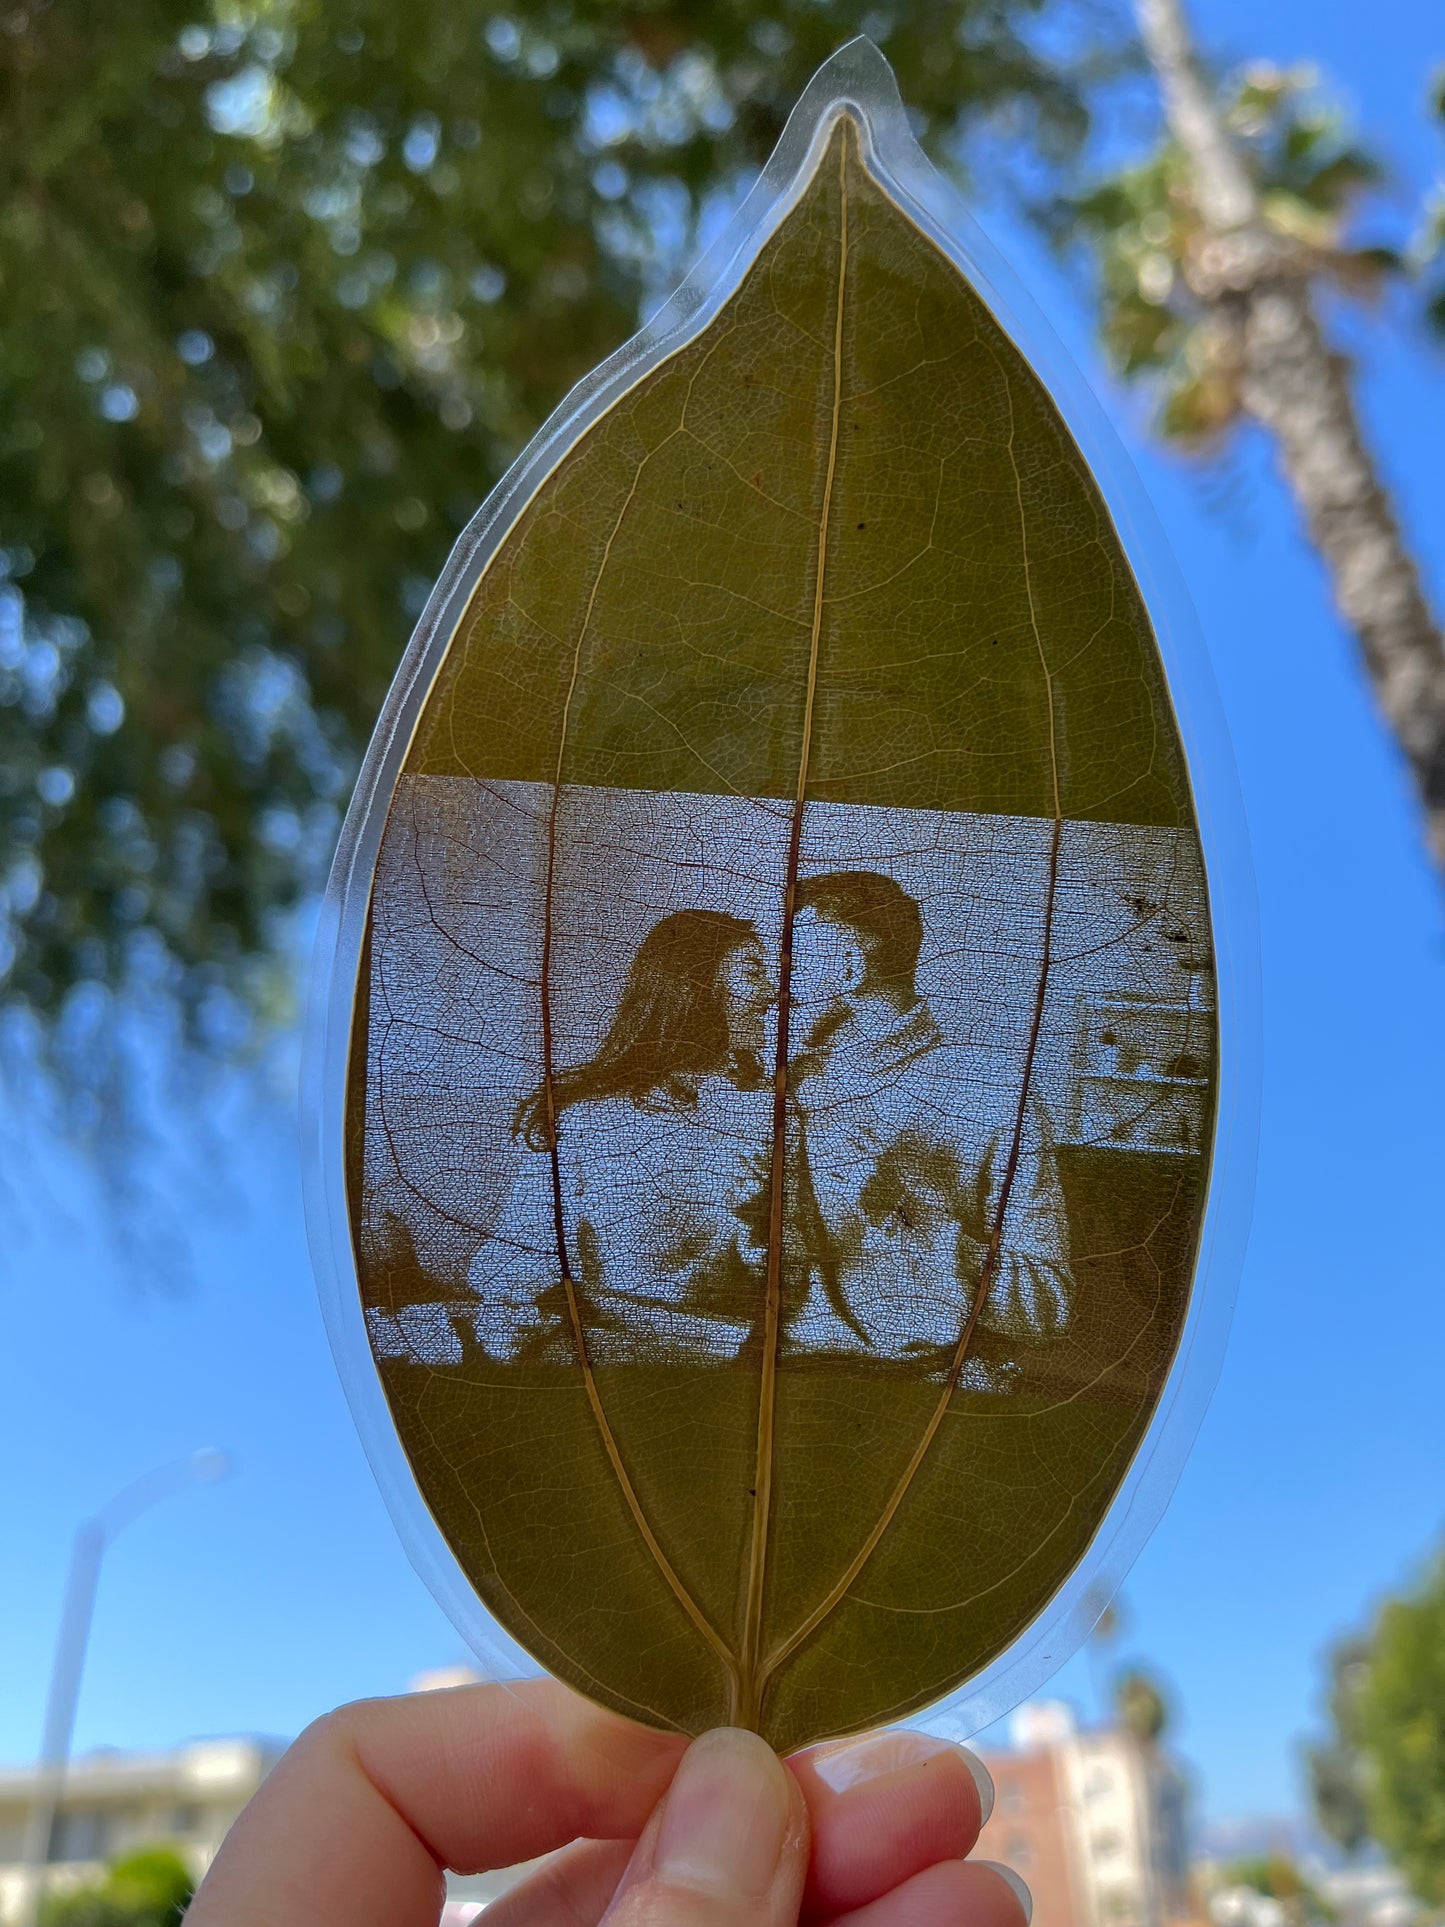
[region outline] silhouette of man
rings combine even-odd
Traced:
[[[1048,1120],[1038,1100],[998,1086],[999,1063],[979,1061],[976,1047],[949,1044],[914,982],[923,933],[920,906],[893,879],[880,873],[849,870],[803,879],[797,888],[792,991],[801,1043],[789,1071],[794,1110],[792,1167],[794,1264],[808,1282],[790,1321],[790,1341],[808,1349],[897,1357],[955,1352],[981,1283],[987,1292],[976,1325],[1008,1341],[1051,1337],[1067,1324],[1071,1290],[1067,1226]],[[986,1366],[971,1348],[961,1382],[1002,1389],[1018,1366]]]

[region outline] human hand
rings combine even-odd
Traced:
[[[965,1861],[987,1812],[967,1754],[946,1743],[899,1731],[815,1748],[783,1765],[757,1736],[726,1728],[691,1744],[602,1712],[548,1679],[357,1703],[327,1716],[302,1734],[234,1826],[187,1914],[187,1927],[436,1927],[444,1893],[443,1869],[474,1873],[553,1853],[553,1857],[487,1910],[487,1927],[793,1927],[799,1922],[851,1927],[1027,1927],[1021,1882],[995,1866]]]

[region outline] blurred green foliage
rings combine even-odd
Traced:
[[[1443,173],[1427,203],[1415,250],[1425,283],[1428,317],[1435,330],[1445,337],[1445,175]],[[1435,74],[1429,105],[1445,136],[1445,66]]]
[[[1141,1744],[1151,1746],[1159,1742],[1169,1723],[1169,1706],[1163,1688],[1151,1674],[1141,1668],[1132,1668],[1122,1673],[1116,1682],[1114,1690],[1115,1707],[1120,1724]]]
[[[171,1848],[156,1846],[111,1861],[102,1882],[47,1896],[41,1908],[40,1927],[178,1927],[193,1894],[193,1881],[187,1866]]]
[[[1188,446],[1209,445],[1235,426],[1243,415],[1240,355],[1227,313],[1197,297],[1191,285],[1190,267],[1211,238],[1194,204],[1185,158],[1168,139],[1148,156],[1060,203],[1052,218],[1057,240],[1085,250],[1097,285],[1101,341],[1119,372],[1148,381],[1157,400],[1157,427],[1166,438]],[[1403,263],[1395,250],[1352,243],[1351,224],[1362,195],[1382,181],[1380,164],[1354,137],[1347,119],[1322,90],[1312,69],[1283,69],[1260,62],[1231,77],[1221,92],[1225,125],[1259,186],[1263,219],[1295,249],[1300,269],[1356,296],[1372,296]]]
[[[1288,1927],[1315,1927],[1315,1923],[1333,1923],[1338,1917],[1337,1910],[1309,1883],[1291,1858],[1280,1852],[1234,1862],[1220,1870],[1220,1880],[1224,1886],[1245,1887],[1278,1902]]]
[[[1329,1739],[1306,1747],[1305,1765],[1315,1816],[1324,1833],[1350,1855],[1360,1851],[1369,1837],[1369,1761],[1364,1749],[1364,1705],[1369,1676],[1369,1641],[1357,1636],[1342,1640],[1329,1655]]]
[[[120,10],[88,0],[19,0],[0,24],[0,301],[0,998],[48,1023],[77,988],[159,984],[202,1041],[236,1041],[251,1013],[284,999],[287,915],[318,888],[362,747],[409,631],[455,537],[542,418],[635,324],[766,154],[813,67],[860,27],[882,42],[930,150],[955,166],[971,129],[1055,161],[1083,136],[1086,110],[1073,71],[1042,51],[1035,0],[650,0],[527,0],[507,11],[440,0],[137,0]]]
[[[1443,1555],[1413,1592],[1388,1602],[1380,1613],[1371,1643],[1368,1673],[1361,1699],[1361,1730],[1370,1765],[1369,1806],[1371,1834],[1403,1870],[1416,1896],[1431,1909],[1445,1908],[1445,1559]]]

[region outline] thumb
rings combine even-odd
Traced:
[[[718,1728],[695,1741],[683,1759],[670,1788],[648,1824],[601,1927],[795,1927],[807,1868],[809,1840],[807,1814],[797,1783],[762,1739],[739,1729]]]

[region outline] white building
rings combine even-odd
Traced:
[[[1183,1911],[1182,1891],[1185,1875],[1183,1828],[1184,1787],[1177,1770],[1166,1757],[1142,1745],[1123,1729],[1115,1727],[1079,1733],[1059,1752],[1066,1803],[1073,1817],[1088,1916],[1102,1927],[1146,1927],[1175,1918]]]
[[[205,1872],[227,1831],[283,1750],[279,1744],[250,1738],[201,1740],[161,1754],[103,1750],[80,1757],[70,1764],[53,1836],[51,1859],[40,1878],[47,1891],[101,1879],[108,1860],[137,1848],[163,1843],[175,1846],[197,1877]],[[37,1768],[0,1769],[0,1927],[10,1927],[24,1916],[27,1877],[23,1862],[27,1827],[41,1783]]]

